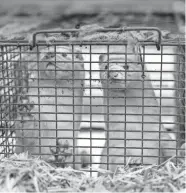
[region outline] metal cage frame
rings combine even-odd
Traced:
[[[100,139],[92,137],[92,126],[94,122],[92,119],[93,114],[92,109],[98,105],[92,104],[91,99],[96,97],[92,95],[92,90],[100,88],[101,87],[92,86],[92,73],[99,71],[101,74],[101,70],[94,70],[92,66],[94,63],[98,63],[98,61],[92,61],[92,56],[95,55],[103,54],[103,52],[92,52],[93,46],[105,46],[107,51],[105,53],[108,57],[112,54],[109,51],[109,47],[114,46],[125,46],[125,51],[124,53],[127,59],[127,41],[122,41],[116,42],[110,41],[82,41],[78,40],[68,41],[56,41],[49,45],[46,42],[42,41],[37,42],[38,35],[47,33],[49,34],[74,33],[79,32],[79,30],[72,29],[68,30],[54,31],[42,31],[34,33],[33,36],[32,43],[25,41],[0,41],[1,52],[0,53],[0,67],[1,69],[0,74],[1,78],[0,82],[1,120],[1,152],[0,150],[1,157],[7,157],[14,153],[16,136],[15,135],[15,125],[14,127],[18,109],[24,110],[24,113],[28,113],[28,107],[19,102],[28,99],[26,94],[28,91],[29,86],[25,82],[28,78],[27,67],[23,68],[23,63],[27,64],[30,62],[28,58],[24,59],[26,55],[35,55],[35,61],[37,64],[41,63],[39,56],[40,52],[40,48],[47,47],[53,47],[54,51],[55,64],[60,61],[56,61],[57,54],[60,54],[55,50],[60,46],[70,46],[72,51],[65,54],[72,54],[72,74],[79,70],[74,70],[75,63],[82,63],[82,61],[75,61],[75,48],[78,46],[82,47],[86,45],[89,49],[89,53],[80,53],[89,55],[89,61],[83,61],[84,65],[90,63],[89,75],[89,79],[83,78],[89,81],[89,85],[85,89],[90,89],[90,96],[82,96],[89,99],[90,104],[81,104],[85,107],[89,107],[90,123],[90,146],[86,146],[86,148],[90,148],[90,152],[86,155],[91,157],[88,160],[89,164],[93,164],[92,157],[97,155],[92,155],[92,148],[97,148],[92,146],[91,139],[100,140]],[[175,91],[175,96],[173,98],[176,102],[176,111],[175,115],[177,119],[175,123],[178,127],[176,131],[177,137],[176,154],[184,142],[185,134],[185,55],[185,43],[182,39],[178,38],[174,40],[162,40],[162,36],[161,31],[157,28],[121,28],[119,29],[107,29],[97,30],[97,32],[111,32],[115,31],[123,33],[127,31],[136,31],[145,30],[156,31],[158,35],[157,42],[149,41],[150,40],[139,42],[142,47],[140,55],[141,62],[138,62],[142,65],[147,62],[145,60],[148,55],[146,52],[147,46],[153,46],[160,50],[161,63],[160,71],[155,71],[160,73],[160,88],[153,88],[154,90],[160,90],[160,97],[159,95],[160,102],[159,106],[160,110],[159,120],[159,124],[166,124],[161,119],[163,105],[162,104],[161,99],[167,97],[162,97],[162,91],[167,89],[162,87],[163,78],[162,77],[163,64],[167,64],[163,60],[164,55],[175,55],[176,61],[172,63],[176,65],[174,71],[165,71],[168,73],[174,73],[174,80],[172,80],[175,84],[175,88],[171,88]],[[110,155],[109,154],[109,146],[110,138],[108,129],[105,129],[107,145],[107,153],[106,158],[107,165],[106,169],[110,169],[108,164]],[[73,115],[73,128],[74,130],[74,122],[79,122],[74,120],[75,112],[74,93],[78,87],[72,86],[73,100],[72,104],[73,108]],[[70,162],[74,168],[76,164],[76,151],[74,145],[72,150],[73,158]],[[176,51],[173,53],[164,53],[164,47],[174,47]],[[57,148],[51,151],[57,156],[57,161],[60,167],[62,160],[58,160],[59,152]],[[100,96],[96,96],[97,99],[109,100],[109,97]],[[43,71],[38,67],[34,70],[38,73]],[[109,105],[106,105],[107,117],[109,114]],[[55,113],[56,119],[56,126],[58,121],[57,109]],[[106,124],[109,120],[98,121],[97,122]],[[105,113],[97,112],[97,116],[102,116]],[[72,139],[74,144],[75,135],[73,131]],[[42,155],[41,148],[40,146],[38,155]],[[143,68],[142,73],[149,73],[149,70],[145,71]],[[57,69],[55,68],[54,72],[56,77]],[[145,140],[142,131],[142,141]],[[125,121],[127,115],[125,107]],[[111,64],[109,60],[104,63]],[[56,147],[60,145],[57,141],[56,143]],[[57,108],[57,102],[54,103],[55,107]],[[69,85],[63,87],[64,89],[69,87]],[[39,136],[39,142],[42,137],[43,136]],[[24,120],[18,120],[23,123],[24,123]],[[39,90],[39,85],[35,88]],[[163,132],[159,130],[159,135]],[[55,90],[55,99],[57,94]],[[125,148],[125,153],[127,152],[127,148]],[[75,79],[75,81],[79,81],[79,79]],[[53,88],[57,88],[55,84]],[[32,109],[31,104],[28,105]],[[105,107],[103,104],[99,106]],[[145,115],[143,111],[142,117]],[[143,95],[143,102],[145,97]],[[39,113],[39,120],[40,118],[40,111]],[[143,124],[143,117],[142,119],[142,126]],[[160,161],[160,154],[158,158]],[[143,80],[146,76],[142,77]],[[168,87],[167,90],[171,90]],[[84,122],[81,119],[80,122]],[[118,164],[117,162],[112,164]],[[155,64],[159,62],[154,62]],[[116,138],[115,140],[120,140]],[[113,155],[117,157],[118,155]]]

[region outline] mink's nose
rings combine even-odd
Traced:
[[[108,74],[108,78],[111,79],[119,79],[120,75],[119,77],[119,72],[114,71],[110,71]]]
[[[111,69],[113,68],[109,69],[108,76],[109,79],[114,79],[123,80],[125,76],[125,74],[128,72],[124,70],[120,70],[119,68],[117,69],[118,68]]]

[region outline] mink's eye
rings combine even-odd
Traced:
[[[45,59],[49,59],[53,57],[54,54],[50,53],[52,52],[49,52],[45,55]]]
[[[64,57],[67,57],[67,54],[66,53],[62,53],[63,58]]]
[[[45,59],[49,59],[49,55],[47,55],[46,54]]]
[[[129,68],[129,67],[130,66],[126,65],[122,67],[126,70],[130,69]]]

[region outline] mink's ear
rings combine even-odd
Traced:
[[[107,61],[108,57],[106,54],[101,54],[99,57],[99,64],[103,63],[103,62]]]

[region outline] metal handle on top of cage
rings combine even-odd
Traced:
[[[124,27],[122,28],[108,28],[98,29],[94,31],[97,32],[121,32],[134,31],[138,32],[139,31],[156,31],[158,34],[158,36],[156,44],[157,50],[160,50],[162,38],[162,34],[160,29],[155,27]],[[72,33],[79,32],[82,30],[80,29],[64,29],[62,30],[53,31],[51,30],[46,30],[40,31],[33,33],[32,40],[32,45],[30,47],[31,51],[36,45],[37,37],[37,35],[42,34],[55,34]]]
[[[32,45],[30,47],[31,51],[36,45],[37,39],[37,35],[44,34],[57,34],[70,33],[79,32],[79,30],[77,29],[66,29],[62,30],[55,30],[57,31],[51,30],[46,30],[40,31],[33,33],[32,38]]]
[[[124,32],[129,31],[137,31],[135,32],[144,31],[156,31],[158,34],[157,42],[155,42],[156,44],[157,50],[160,50],[162,38],[162,33],[160,29],[156,27],[125,27],[127,28],[122,28],[123,33]]]

